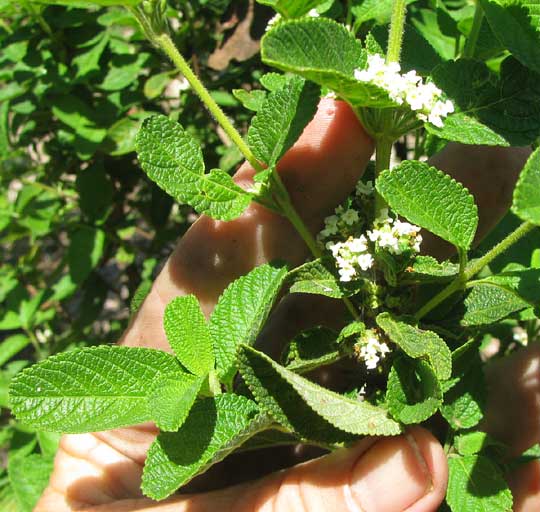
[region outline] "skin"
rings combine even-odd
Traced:
[[[356,512],[434,512],[444,498],[447,481],[446,458],[438,441],[428,431],[416,426],[397,438],[366,438],[353,446],[268,475],[273,469],[291,465],[296,460],[312,457],[314,453],[273,450],[277,457],[267,453],[256,460],[235,459],[236,466],[218,465],[207,478],[193,483],[187,493],[159,503],[143,498],[139,489],[145,454],[156,433],[152,424],[106,432],[63,436],[51,481],[35,510],[61,512],[81,510],[100,512],[143,511],[161,512],[248,511],[311,512],[333,510]],[[304,245],[286,220],[254,204],[239,219],[225,223],[201,217],[184,236],[165,265],[143,305],[120,342],[126,345],[168,349],[162,326],[163,311],[167,303],[175,296],[194,293],[208,315],[227,284],[265,261],[281,259],[298,266],[308,256]],[[316,116],[298,142],[281,161],[279,171],[301,216],[315,233],[321,226],[324,218],[350,193],[372,154],[374,146],[346,104],[323,99]],[[485,429],[512,444],[516,452],[540,441],[540,349],[530,348],[517,353],[489,368],[488,377],[492,387]],[[485,233],[506,212],[516,177],[528,151],[450,146],[434,159],[437,165],[470,186],[481,208],[480,233]],[[344,316],[340,302],[304,296],[300,301],[288,297],[278,305],[258,343],[269,353],[279,353],[280,342],[324,317],[337,325]],[[527,512],[540,509],[540,465],[528,464],[510,477],[516,496],[516,511]],[[241,186],[250,186],[252,170],[245,164],[234,177]],[[427,242],[428,250],[438,255],[445,253],[435,239]],[[268,476],[254,480],[260,473]]]

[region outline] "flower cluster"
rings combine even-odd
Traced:
[[[438,127],[443,127],[443,118],[454,111],[454,106],[451,100],[442,101],[442,91],[434,84],[430,82],[424,83],[414,70],[401,74],[401,66],[395,62],[386,63],[383,57],[378,54],[368,55],[367,68],[362,70],[356,69],[354,75],[359,81],[372,83],[387,91],[391,99],[399,105],[406,104],[415,112],[418,119],[428,122]]]
[[[358,354],[359,358],[363,360],[368,370],[376,369],[379,363],[390,351],[390,349],[386,343],[381,341],[373,330],[368,330],[361,340],[360,348]]]
[[[269,20],[266,27],[266,33],[282,19],[281,15],[278,13]],[[307,14],[307,16],[314,18],[319,17],[320,15],[316,8],[312,8]]]
[[[378,248],[386,250],[394,255],[400,255],[407,251],[419,252],[422,238],[419,233],[420,229],[418,226],[389,217],[387,209],[383,209],[375,220],[373,229],[366,234],[370,241],[375,243]]]
[[[354,278],[358,276],[360,271],[367,272],[373,265],[374,261],[373,257],[369,252],[367,237],[363,235],[358,238],[349,237],[345,242],[331,243],[330,241],[327,245],[335,259],[338,267],[341,282],[349,282]]]

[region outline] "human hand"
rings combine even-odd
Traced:
[[[37,512],[52,511],[92,510],[108,512],[131,511],[274,510],[285,511],[320,510],[431,511],[436,509],[444,497],[447,476],[446,459],[440,444],[425,429],[415,428],[396,438],[363,440],[353,447],[257,480],[216,491],[175,497],[158,504],[142,497],[139,489],[141,472],[146,452],[156,433],[152,425],[100,433],[63,436],[50,485],[36,508]],[[123,344],[168,349],[161,322],[165,305],[176,296],[192,293],[197,296],[206,313],[210,312],[219,295],[228,283],[266,260],[283,259],[296,266],[307,256],[304,246],[286,220],[254,204],[242,217],[226,224],[202,217],[182,239],[156,281],[151,293],[122,339]],[[301,215],[315,232],[324,218],[352,190],[374,148],[346,104],[323,101],[315,118],[296,145],[281,162],[280,172]],[[309,325],[310,317],[322,307],[325,315],[339,322],[340,303],[304,299],[302,306],[289,300],[278,307],[263,337],[270,352],[276,340],[290,338],[289,334]],[[438,166],[452,173],[461,172],[466,182],[471,176],[466,169],[493,173],[495,169],[520,169],[523,162],[519,154],[502,150],[492,159],[475,166],[471,156],[494,155],[484,149],[452,146],[439,159]],[[490,213],[481,218],[483,230],[504,212],[508,194],[488,210],[493,187],[484,191],[481,185],[476,188],[478,202]],[[520,479],[515,486],[520,512],[536,510],[540,501],[540,492],[533,493]],[[525,417],[534,412],[530,398],[540,394],[540,384],[537,379],[519,388],[530,400],[514,404],[518,415]],[[532,352],[521,356],[529,363],[514,364],[512,372],[506,373],[505,382],[524,385],[521,369],[540,355]],[[540,438],[537,413],[530,429],[518,436],[518,440]],[[252,172],[244,166],[235,176],[239,184],[249,186]],[[505,436],[513,422],[503,422],[496,432]],[[512,184],[516,172],[503,176],[502,183]],[[497,412],[499,404],[495,396],[490,409]],[[257,460],[258,469],[264,472],[264,461]],[[431,250],[439,246],[435,241],[430,241]],[[481,184],[482,180],[474,179],[473,184]],[[465,162],[458,155],[467,155]]]

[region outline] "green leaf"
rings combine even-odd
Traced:
[[[399,358],[394,361],[388,379],[386,398],[386,405],[394,418],[405,424],[416,424],[426,420],[434,414],[442,404],[442,391],[438,380],[430,365],[422,361],[416,361],[405,358]]]
[[[171,81],[171,73],[169,71],[153,75],[145,82],[144,89],[144,93],[146,97],[151,100],[155,99],[161,96],[164,90]]]
[[[164,116],[154,116],[145,120],[136,139],[136,147],[141,167],[157,185],[178,201],[189,204],[199,212],[220,220],[230,220],[239,216],[250,203],[251,195],[236,185],[228,174],[220,170],[214,170],[206,174],[201,150],[195,139],[178,124]]]
[[[53,469],[53,457],[46,457],[36,454],[31,454],[26,456],[20,456],[10,457],[8,467],[9,480],[17,502],[19,512],[32,512],[42,494],[49,482],[50,475]]]
[[[459,435],[454,438],[454,445],[459,454],[464,456],[477,454],[488,447],[497,447],[503,450],[504,445],[490,437],[489,435],[484,432],[478,431],[474,431]]]
[[[338,277],[327,266],[322,260],[318,259],[309,262],[294,269],[288,274],[288,280],[291,284],[290,293],[305,293],[321,295],[334,298],[341,298],[346,296],[342,291]]]
[[[96,43],[91,48],[76,56],[72,59],[71,64],[75,66],[77,70],[75,77],[76,80],[84,77],[93,71],[100,69],[99,62],[102,55],[109,41],[109,36],[107,32],[100,33]]]
[[[376,321],[380,328],[385,332],[392,342],[396,344],[409,356],[415,359],[421,358],[427,359],[434,370],[438,379],[445,380],[449,378],[451,374],[451,353],[446,343],[438,335],[433,332],[419,329],[419,328],[394,318],[390,314],[385,312],[378,315]]]
[[[192,409],[187,419],[177,433],[161,433],[149,449],[143,473],[142,488],[145,495],[157,500],[164,499],[193,478],[224,458],[255,433],[258,425],[255,419],[258,413],[258,408],[254,402],[244,397],[231,394],[223,394],[216,397],[198,401]]]
[[[290,342],[284,359],[287,369],[299,374],[306,373],[321,366],[333,363],[340,359],[340,354],[337,348],[336,337],[336,333],[329,329],[322,327],[315,327],[299,334]]]
[[[231,92],[233,92],[234,97],[240,101],[244,107],[248,109],[256,112],[262,108],[264,102],[267,95],[266,91],[260,90],[254,90],[248,91],[244,89],[235,89]]]
[[[444,402],[441,408],[441,412],[452,428],[456,430],[472,428],[479,423],[483,416],[483,411],[485,400],[485,382],[482,368],[477,364],[462,377],[450,390],[445,393]]]
[[[88,277],[90,273],[98,264],[104,252],[105,245],[106,241],[105,234],[103,230],[87,226],[81,226],[70,235],[70,245],[68,251],[68,260],[70,276],[73,281],[80,284]]]
[[[512,211],[523,220],[540,226],[540,148],[538,148],[530,156],[521,172],[519,179],[514,190],[513,197]]]
[[[434,70],[432,77],[435,84],[445,92],[453,101],[460,116],[474,119],[474,125],[464,128],[463,134],[459,133],[459,124],[450,119],[454,116],[449,116],[448,131],[427,125],[427,129],[433,134],[451,140],[479,143],[519,146],[530,145],[540,136],[540,75],[526,68],[513,58],[509,57],[501,63],[500,77],[496,76],[483,62],[467,59],[460,59],[443,63]],[[502,138],[498,143],[495,134]],[[480,136],[476,142],[475,134]]]
[[[64,5],[72,7],[86,7],[98,5],[103,6],[112,6],[116,5],[120,6],[129,5],[136,5],[143,0],[31,0],[32,2],[51,5]]]
[[[212,341],[209,328],[196,297],[192,295],[174,298],[167,306],[164,315],[164,327],[168,342],[179,360],[193,374],[204,376],[214,369],[215,360]]]
[[[351,7],[351,11],[355,19],[355,24],[358,26],[368,21],[374,20],[377,24],[382,25],[388,24],[390,21],[393,5],[393,0],[365,0],[360,3],[356,3]],[[406,0],[405,3],[409,4],[416,0]]]
[[[267,318],[280,290],[288,270],[283,266],[265,264],[256,268],[246,275],[239,278],[229,285],[219,299],[210,319],[209,323],[213,341],[218,372],[222,381],[229,382],[236,372],[235,368],[236,350],[239,344],[251,345],[255,340]]]
[[[88,167],[78,173],[76,181],[76,187],[79,194],[79,204],[82,211],[90,220],[100,224],[106,220],[110,213],[113,207],[114,187],[108,175],[105,171],[102,165],[96,164]],[[90,233],[83,237],[91,238]],[[89,233],[86,229],[85,233]]]
[[[10,105],[8,100],[0,103],[0,160],[8,154],[10,145],[9,134],[9,109]]]
[[[475,282],[477,283],[492,284],[512,292],[532,306],[537,307],[540,303],[540,269],[530,268],[531,269],[510,270],[504,271],[500,274],[492,275]]]
[[[205,377],[198,377],[187,374],[183,372],[179,372],[172,374],[166,374],[158,376],[153,384],[148,396],[148,407],[152,414],[152,418],[156,423],[160,430],[170,432],[176,432],[184,422],[188,415],[195,401],[204,381]]]
[[[518,59],[526,66],[540,73],[540,0],[481,0],[481,5],[491,28],[500,42]]]
[[[376,188],[394,211],[406,218],[411,222],[424,228],[461,249],[466,250],[471,246],[476,230],[478,222],[478,215],[473,196],[459,183],[446,174],[424,163],[417,161],[406,161],[393,169],[385,171],[377,179]]]
[[[354,77],[354,71],[366,67],[367,55],[360,43],[343,25],[327,18],[304,19],[281,23],[267,33],[261,41],[261,56],[264,63],[288,72],[294,73],[334,91],[355,106],[389,107],[394,105],[386,91],[372,84],[358,81]]]
[[[306,405],[314,413],[334,427],[345,432],[358,435],[398,435],[401,431],[399,425],[388,417],[387,411],[367,403],[351,399],[322,387],[281,366],[264,354],[250,347],[242,345],[239,350],[239,366],[240,372],[261,408],[282,425],[308,439],[316,440],[325,433],[323,429],[319,430],[317,425],[320,421],[312,421],[313,415],[305,414]],[[334,433],[330,432],[330,438]]]
[[[488,325],[496,322],[514,313],[524,309],[530,307],[530,304],[521,298],[514,292],[503,287],[490,284],[477,284],[464,301],[464,313],[460,323],[464,326]]]
[[[26,347],[30,343],[30,339],[26,335],[20,334],[15,334],[10,336],[0,343],[0,367],[10,360],[13,356],[17,354]]]
[[[257,0],[258,3],[270,6],[286,19],[291,18],[297,18],[305,15],[312,9],[325,2],[325,0]]]
[[[448,458],[449,478],[446,500],[453,512],[508,512],[512,510],[513,501],[511,492],[500,469],[489,459],[483,456],[472,455],[463,457],[453,456]]]
[[[97,431],[138,424],[152,419],[152,412],[148,407],[147,397],[150,387],[159,375],[183,371],[173,356],[157,350],[114,346],[99,346],[59,354],[49,358],[21,372],[13,379],[10,390],[11,407],[18,420],[35,428],[57,432],[76,433]]]
[[[458,274],[459,268],[460,266],[447,260],[442,262],[437,261],[434,257],[420,255],[415,258],[412,267],[405,270],[403,280],[410,281],[420,282],[424,283],[429,282],[441,282],[450,280]]]
[[[293,76],[287,80],[284,87],[268,94],[252,121],[247,138],[249,144],[255,156],[269,167],[274,167],[286,151],[294,144],[316,112],[319,101],[320,88],[311,83],[306,81],[299,77]]]

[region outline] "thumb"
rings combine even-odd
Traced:
[[[447,480],[447,467],[445,455],[440,444],[430,433],[419,427],[415,427],[399,437],[363,440],[352,448],[340,450],[320,458],[264,478],[256,482],[237,486],[221,491],[172,499],[159,505],[147,508],[148,512],[197,512],[217,510],[243,512],[393,512],[432,512],[440,505],[445,495]]]

